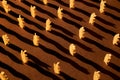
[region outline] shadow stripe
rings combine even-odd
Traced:
[[[51,23],[52,27],[56,29],[60,30],[64,33],[72,37],[74,36],[72,35],[76,35],[75,34],[68,30],[54,23]]]
[[[102,31],[111,35],[114,36],[116,33],[112,31],[107,29],[96,23],[94,23],[94,26]]]
[[[56,16],[52,13],[43,9],[36,5],[35,4],[36,8],[38,11],[48,15],[49,16],[53,18],[56,18]],[[24,4],[30,7],[31,5],[35,5],[33,4],[29,2],[24,0],[25,1],[22,1]]]
[[[17,58],[17,57],[8,51],[4,49],[4,48],[0,46],[0,50],[2,50],[0,52],[5,55],[7,56],[13,61],[19,64],[22,64],[21,60]]]
[[[56,2],[64,6],[69,7],[69,4],[66,3],[61,0],[55,0]]]
[[[1,67],[8,70],[8,71],[16,77],[17,77],[23,80],[32,80],[28,78],[28,77],[17,71],[8,65],[0,61],[0,67]]]
[[[89,16],[92,14],[88,12],[83,10],[76,7],[75,6],[74,10],[83,14],[89,17]]]
[[[66,48],[65,48],[61,45],[55,41],[51,39],[48,38],[42,34],[38,32],[33,30],[26,27],[25,30],[30,33],[32,33],[30,34],[37,32],[35,33],[41,37],[41,39],[42,39],[47,42],[51,43],[52,44],[57,48],[61,50],[65,53],[67,53],[65,54],[69,53],[67,49],[66,51]],[[62,34],[55,31],[53,31],[49,33],[53,33],[55,35],[60,36],[66,40],[67,40],[71,43],[75,43],[76,44],[82,48],[88,51],[89,51],[93,52],[94,51],[90,48],[86,46],[81,43],[74,40],[65,36]]]
[[[120,9],[112,6],[106,3],[106,7],[111,9],[119,13],[120,13]]]
[[[1,29],[7,33],[13,35],[20,40],[32,46],[33,46],[33,45],[32,41],[18,34],[18,33],[11,30],[7,28],[0,24]]]
[[[74,34],[66,29],[54,23],[51,23],[52,27],[61,31],[70,36],[73,36]],[[46,19],[42,18],[43,17],[36,16],[36,19],[44,23],[46,22]]]
[[[35,22],[33,22],[32,20],[28,19],[24,16],[21,17],[24,18],[24,21],[29,24],[34,25],[37,28],[41,30],[44,30],[44,27],[41,26],[41,25]],[[12,11],[10,12],[10,15],[12,15],[14,17],[18,18],[19,17],[19,14],[16,13]],[[17,23],[19,23],[17,22]],[[10,18],[10,17],[9,17]],[[15,22],[15,21],[14,21]],[[17,25],[18,25],[18,24]]]
[[[70,76],[63,72],[59,72],[61,73],[58,75],[62,76],[65,80],[76,80],[76,79]]]
[[[92,49],[77,41],[66,36],[61,33],[60,33],[56,31],[53,30],[49,33],[51,33],[62,38],[71,43],[73,43],[77,45],[83,49],[88,51],[93,52]],[[62,50],[62,49],[61,48],[61,50]]]
[[[86,32],[87,32],[93,36],[101,40],[103,40],[104,37],[97,33],[91,30],[86,27],[85,28]]]
[[[43,62],[39,60],[39,59],[32,55],[28,53],[27,54],[29,59],[32,59],[30,60],[35,61],[33,62],[41,66],[42,67],[46,68],[47,69],[49,68],[47,67],[51,67],[50,66]],[[10,48],[18,52],[20,56],[20,51],[23,50],[23,49],[11,43],[7,46]]]
[[[93,7],[99,9],[99,6],[96,5],[83,0],[76,0],[77,2],[81,2],[86,5],[90,7]]]
[[[100,71],[105,74],[109,75],[111,77],[116,80],[120,79],[120,77],[110,71],[109,71],[105,69],[99,65],[95,63],[90,60],[85,58],[77,53],[76,55],[75,53],[75,57],[80,60],[83,61],[83,62],[88,64],[92,66],[99,71]]]
[[[63,16],[63,21],[71,25],[72,25],[78,29],[82,26],[81,25],[71,20],[64,17]]]
[[[30,62],[28,62],[27,65],[28,65],[35,69],[39,72],[48,77],[52,78],[54,80],[63,80],[61,79],[52,73],[48,71],[45,70],[38,65],[34,63]]]
[[[63,56],[57,52],[51,49],[44,46],[40,44],[40,46],[39,46],[42,50],[48,54],[50,54],[58,58],[63,61],[67,62],[68,63],[72,66],[80,71],[81,71],[86,74],[89,74],[88,70],[83,67],[82,67],[76,63],[72,60],[64,56]]]
[[[63,10],[62,12],[70,17],[79,21],[83,21],[84,20],[80,17],[73,14],[66,10]]]
[[[111,27],[115,27],[115,24],[111,22],[105,20],[98,16],[97,15],[96,19],[101,22],[105,24],[110,26]]]
[[[114,19],[120,21],[120,17],[116,16],[115,15],[108,12],[104,12],[105,14],[105,15],[109,16]]]
[[[9,5],[20,10],[28,15],[31,15],[30,11],[29,11],[25,9],[20,6],[18,6],[18,5],[13,3],[13,2],[9,0],[7,1]]]
[[[11,23],[17,25],[18,25],[18,22],[5,15],[1,13],[0,15],[2,16],[0,18],[4,18],[5,19]]]
[[[119,72],[120,72],[120,66],[118,66],[115,64],[110,62],[108,65],[115,70]]]
[[[120,58],[120,54],[117,52],[111,49],[106,47],[99,43],[93,40],[88,38],[84,38],[83,40],[93,45],[94,45],[100,49],[107,52],[111,52],[110,53],[118,58]]]

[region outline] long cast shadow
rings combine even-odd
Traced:
[[[1,13],[0,12],[1,17],[0,18],[4,18],[5,19],[11,23],[17,25],[18,25],[18,22],[5,15]]]
[[[91,30],[86,27],[85,29],[86,31],[87,32],[93,36],[101,40],[104,38],[104,37],[97,33]]]
[[[32,67],[44,75],[53,79],[54,80],[61,80],[61,79],[52,73],[48,71],[45,70],[38,65],[29,61],[27,64],[28,65]]]
[[[7,44],[8,47],[20,53],[22,49],[11,43],[8,45]]]
[[[72,37],[74,34],[66,29],[65,29],[62,27],[54,23],[51,23],[51,24],[53,28],[61,30],[63,32],[68,35]],[[36,16],[36,19],[44,23],[46,22],[46,19],[42,18],[43,17]]]
[[[42,39],[54,45],[57,48],[63,50],[66,52],[66,49],[63,47],[57,42],[49,38],[48,38],[42,34],[36,31],[28,28],[26,27],[26,28],[24,28],[28,32],[32,34],[34,33],[38,34],[41,38]],[[65,40],[68,40],[70,43],[74,43],[77,44],[78,46],[88,51],[93,52],[93,50],[90,48],[77,41],[70,38],[68,38],[66,37],[62,34],[62,38],[64,38]],[[54,33],[54,35],[57,35],[57,36],[60,35],[61,36],[61,34],[57,32],[55,33],[54,29],[53,31],[51,31],[50,33]],[[53,31],[54,31],[54,32]],[[68,51],[67,52],[68,52]]]
[[[76,79],[70,76],[63,72],[59,72],[61,73],[58,75],[62,76],[65,80],[76,80]]]
[[[90,16],[90,12],[89,14],[88,12],[83,10],[76,7],[72,10],[74,10],[78,12],[82,13],[87,16]],[[69,4],[66,3],[61,0],[57,0],[55,1],[62,5],[68,7],[69,7]]]
[[[98,19],[101,22],[108,25],[107,25],[114,26],[114,24],[103,19],[102,18],[98,17]],[[78,12],[81,12],[87,16],[90,16],[90,13],[87,12],[81,9],[80,9],[76,7],[75,8],[74,10],[78,11]],[[100,7],[90,3],[87,2],[83,0],[80,1],[80,0],[77,1],[82,2],[88,6],[89,5],[89,6],[96,7],[96,8],[99,8]],[[74,18],[78,19],[79,20],[79,18],[76,17],[75,15]],[[68,12],[67,12],[68,15]],[[63,11],[64,12],[64,10]],[[66,12],[65,13],[66,13]],[[73,16],[73,15],[72,16]],[[72,18],[73,18],[73,17]]]
[[[40,4],[43,5],[44,5],[42,1],[40,0],[34,0],[35,2]]]
[[[13,61],[19,64],[22,64],[21,60],[20,60],[14,55],[8,51],[4,49],[4,48],[0,46],[1,53],[7,56]]]
[[[67,23],[71,25],[72,25],[78,29],[82,26],[81,25],[71,20],[64,17],[63,18],[62,20]]]
[[[48,11],[43,9],[36,5],[36,8],[38,11],[48,15],[49,16],[53,18],[56,18],[56,16],[52,13]],[[23,3],[30,7],[31,5],[35,5],[29,2],[24,0],[23,2],[22,0]]]
[[[42,67],[46,68],[47,70],[50,66],[43,62],[39,60],[39,59],[32,55],[28,53],[27,54],[29,59],[30,59],[35,63],[41,66]],[[7,46],[18,52],[19,54],[22,49],[19,47],[11,43]]]
[[[66,10],[63,10],[62,12],[67,15],[74,19],[75,19],[79,21],[83,21],[83,19],[82,18],[75,15]],[[59,7],[53,4],[49,3],[48,2],[48,6],[49,6],[57,10],[58,8]]]
[[[77,16],[72,13],[68,12],[70,11],[65,10],[61,11],[65,14],[66,14],[72,18],[78,20],[79,21],[83,21],[83,19],[81,17]]]
[[[119,72],[120,72],[120,66],[118,66],[115,64],[110,62],[109,65],[110,67]]]
[[[111,9],[119,13],[120,13],[120,9],[110,5],[106,3],[106,7]]]
[[[32,55],[28,53],[27,52],[28,56],[29,60],[30,59],[35,63],[44,68],[48,69],[50,66],[47,64],[39,60],[39,59]]]
[[[44,24],[46,21],[47,20],[43,18],[36,15],[36,17],[35,18],[39,21],[43,22]]]
[[[51,23],[51,24],[53,28],[61,30],[61,31],[70,36],[73,37],[74,33],[73,33],[70,31],[54,23]]]
[[[16,8],[20,10],[26,14],[28,15],[32,15],[29,13],[31,12],[22,7],[17,5],[18,4],[14,4],[12,1],[8,0],[8,2],[7,0],[8,4],[15,8]]]
[[[109,16],[114,19],[120,21],[120,17],[117,16],[113,14],[108,12],[104,12],[105,14],[105,15]]]
[[[86,2],[88,1],[80,0],[76,0],[77,2],[81,2],[86,5],[90,7],[93,7],[99,9],[99,6],[96,5],[92,3]]]
[[[111,35],[114,36],[116,33],[112,31],[107,29],[100,25],[96,23],[94,23],[94,26],[102,31]]]
[[[82,13],[87,16],[88,16],[88,17],[92,14],[84,10],[80,9],[76,7],[73,9],[78,12]]]
[[[97,16],[96,19],[103,23],[107,25],[115,27],[114,26],[116,25],[111,22],[105,20]],[[90,12],[89,14],[88,12],[83,10],[76,7],[75,6],[75,10],[79,12],[82,12],[84,15],[89,16],[90,16]]]
[[[62,52],[66,53],[67,55],[68,51],[65,48],[57,42],[49,38],[48,38],[42,34],[34,30],[30,29],[26,27],[26,28],[24,28],[26,31],[32,34],[35,33],[38,34],[41,37],[41,39],[45,40],[46,41],[52,44],[57,48],[60,49]],[[93,52],[93,50],[92,49],[82,44],[82,43],[79,42],[70,38],[68,38],[62,34],[62,35],[60,33],[57,32],[55,33],[55,31],[54,30],[49,33],[54,33],[54,35],[57,35],[58,36],[59,35],[59,36],[62,36],[62,38],[64,38],[65,40],[68,40],[69,42],[77,44],[79,46],[82,48],[88,51]],[[54,31],[54,32],[53,32]],[[63,51],[64,50],[64,51]]]
[[[120,54],[117,52],[111,49],[104,46],[97,42],[93,40],[88,38],[84,38],[83,40],[93,45],[94,45],[100,49],[104,51],[109,52],[118,58],[120,58]]]
[[[42,50],[48,54],[50,54],[58,58],[63,61],[67,62],[68,63],[72,66],[80,71],[81,71],[86,74],[89,74],[88,70],[82,67],[76,63],[72,60],[64,56],[63,56],[57,52],[44,46],[40,44],[39,46]]]
[[[69,4],[66,3],[61,0],[55,0],[56,2],[64,6],[69,7]]]
[[[18,9],[23,10],[21,11],[25,13],[30,16],[31,16],[30,11],[27,10],[17,5],[10,1],[9,2],[8,0],[9,4],[11,4],[11,6],[16,7]],[[42,29],[44,28],[40,25],[24,17],[25,19],[24,18],[25,22],[27,22],[29,24],[35,25],[38,29]],[[13,16],[17,18],[19,17],[19,14],[16,13],[12,11],[8,12]]]
[[[54,30],[53,30],[49,33],[51,33],[62,38],[71,43],[74,43],[83,49],[87,50],[88,51],[93,52],[91,48],[88,47],[77,41],[66,36],[65,35]],[[60,50],[66,50],[64,49],[60,48],[62,49]]]
[[[49,3],[46,5],[57,10],[59,6],[54,5],[54,4]]]
[[[115,27],[115,24],[111,22],[105,20],[98,16],[97,15],[96,19],[105,24],[110,26],[111,27]]]
[[[73,62],[71,63],[69,64],[73,65],[74,64],[74,66],[75,68],[80,70],[81,71],[82,71],[87,74],[89,73],[87,70],[81,67],[76,63],[74,63],[74,61],[70,60],[71,59],[66,59],[66,57],[65,57],[61,55],[58,55],[58,53],[53,51],[52,52],[52,53],[56,54],[55,53],[59,56],[56,56],[60,58],[58,59],[67,60],[67,62]],[[43,48],[44,50],[45,48],[44,52],[45,50],[46,52],[46,48],[42,46]],[[4,27],[3,25],[2,29]],[[54,42],[52,41],[51,41],[52,43]],[[48,48],[47,52],[49,50]],[[61,56],[63,57],[61,59]],[[57,44],[56,46],[58,46]],[[51,52],[51,50],[49,51]],[[43,37],[43,39],[44,39],[44,38]]]
[[[93,2],[100,3],[100,0],[90,0]]]
[[[3,7],[0,6],[0,11],[5,12],[5,9],[4,11]]]
[[[31,24],[35,26],[37,28],[41,30],[44,30],[44,28],[40,25],[24,17],[23,17],[25,22],[29,24]],[[3,14],[1,14],[1,18],[4,18],[11,23],[16,24],[14,25],[18,25],[18,21],[16,21],[9,17]],[[20,17],[18,16],[20,15],[12,11],[10,11],[9,14],[16,18]]]
[[[44,27],[43,27],[39,24],[35,22],[33,22],[33,21],[28,19],[24,16],[21,17],[24,18],[24,21],[29,24],[33,25],[37,28],[41,30],[44,30]],[[10,15],[12,15],[14,17],[18,18],[19,16],[20,15],[16,13],[12,11],[11,10]],[[18,23],[18,22],[17,21],[17,23]]]
[[[14,17],[16,18],[20,17],[18,16],[20,15],[12,11],[10,11],[9,14]]]
[[[63,52],[67,54],[69,53],[69,51],[57,42],[49,38],[48,38],[42,34],[38,32],[33,30],[26,27],[25,30],[30,33],[34,33],[33,32],[40,36],[42,40],[43,39],[45,41],[46,41],[52,44],[57,48],[61,50]]]
[[[109,75],[111,77],[116,80],[120,79],[120,77],[113,73],[109,71],[104,69],[104,68],[97,64],[88,59],[85,58],[77,53],[76,52],[75,57],[81,61],[83,61],[83,62],[88,64],[92,66],[99,71],[100,71],[105,74]]]
[[[7,28],[0,24],[2,30],[9,34],[13,35],[20,40],[32,46],[33,46],[33,45],[32,41],[18,34],[18,33],[11,30]]]
[[[7,70],[16,77],[17,77],[23,80],[32,80],[28,78],[28,77],[21,73],[17,71],[13,68],[6,64],[0,61],[0,67],[1,67]]]

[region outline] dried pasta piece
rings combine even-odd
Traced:
[[[63,15],[62,10],[64,9],[59,7],[57,11],[58,18],[61,19],[62,19]]]
[[[118,45],[118,44],[120,41],[120,34],[118,33],[119,34],[115,34],[113,38],[113,45]]]
[[[74,56],[74,55],[76,52],[76,48],[75,44],[71,43],[73,44],[70,44],[69,49],[69,51],[72,56]]]
[[[34,19],[36,15],[35,9],[36,11],[36,6],[32,6],[31,4],[30,9],[31,15]]]
[[[43,2],[46,6],[48,2],[48,0],[43,0]]]
[[[51,31],[51,24],[50,26],[51,22],[49,18],[46,20],[46,31]]]
[[[74,8],[75,0],[69,0],[69,6],[70,8]]]
[[[5,45],[8,45],[10,41],[10,40],[7,34],[3,34],[5,35],[2,35],[2,38]]]
[[[8,78],[4,71],[1,71],[0,74],[0,80],[8,80]]]
[[[104,13],[105,7],[106,0],[105,2],[105,0],[101,0],[99,12],[100,10],[100,13]]]
[[[17,19],[19,23],[18,26],[19,24],[20,28],[22,28],[23,30],[24,26],[24,19],[23,17],[22,19],[20,14],[18,19],[17,17]]]
[[[100,71],[95,71],[93,76],[93,80],[100,80]]]
[[[106,54],[104,58],[104,62],[107,66],[109,64],[111,60],[112,54]]]
[[[79,30],[79,38],[82,39],[86,36],[84,36],[85,34],[85,28],[83,27],[82,26]]]
[[[26,52],[28,51],[26,50],[21,50],[21,54],[20,52],[22,61],[25,65],[28,61],[28,58]]]
[[[55,75],[56,74],[60,74],[60,65],[59,67],[60,62],[55,63],[53,65]]]
[[[36,7],[31,5],[30,8],[31,15],[34,19],[36,15],[35,11],[36,9]]]
[[[92,13],[89,19],[89,23],[93,25],[95,21],[96,14],[94,13]]]
[[[36,36],[36,32],[33,37],[33,43],[35,46],[39,46],[39,42],[40,38],[37,34]]]
[[[11,9],[9,7],[9,5],[8,5],[6,0],[2,0],[2,5],[6,13],[8,13]]]

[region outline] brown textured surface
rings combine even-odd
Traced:
[[[48,0],[49,2],[48,6],[43,5],[42,1],[34,0],[25,0],[20,3],[20,2],[13,0],[9,0],[8,3],[9,4],[12,11],[9,12],[9,14],[6,14],[3,9],[1,5],[1,0],[0,3],[0,37],[4,34],[7,33],[10,39],[10,45],[6,46],[4,45],[2,40],[0,39],[0,71],[5,71],[7,74],[10,80],[52,80],[50,79],[59,80],[59,79],[66,80],[75,80],[73,79],[82,80],[92,80],[93,73],[97,70],[101,71],[101,80],[119,80],[120,78],[120,47],[118,46],[113,46],[112,44],[112,40],[113,36],[117,33],[120,33],[120,13],[120,1],[118,0],[107,0],[107,4],[106,6],[105,13],[104,14],[100,14],[98,10],[99,8],[99,1],[93,0],[76,0],[75,4],[75,9],[69,9],[68,5],[69,1],[67,0]],[[20,54],[20,49],[27,50],[28,55],[29,59],[29,63],[25,65],[21,63]],[[71,43],[72,43],[76,44],[77,48],[77,54],[73,58],[69,53],[68,48],[70,44]],[[59,61],[60,61],[61,71],[62,71],[60,75],[55,75],[53,72],[53,63]],[[84,26],[86,30],[86,38],[82,40],[79,39],[78,35],[78,31],[81,26]],[[109,66],[106,66],[103,62],[104,57],[106,53],[110,53],[114,56],[112,56],[112,60]],[[36,34],[40,36],[40,46],[38,47],[33,46],[32,39],[34,33],[38,33]],[[52,31],[50,32],[46,32],[45,29],[45,19],[50,18],[52,22]],[[29,9],[30,5],[35,5],[37,8],[37,15],[35,19],[30,16],[30,14]],[[97,15],[96,21],[94,25],[94,26],[88,24],[89,17],[92,12],[95,12]],[[25,27],[26,28],[22,29],[18,26],[17,18],[20,15],[25,18]],[[64,16],[63,20],[59,20],[57,17],[56,11],[59,6],[63,8],[63,16]]]

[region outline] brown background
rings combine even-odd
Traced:
[[[0,3],[0,38],[3,34],[7,33],[10,39],[10,44],[7,46],[4,45],[2,39],[0,39],[0,71],[5,71],[7,74],[10,80],[53,80],[51,79],[58,80],[60,79],[65,80],[75,80],[73,79],[82,80],[92,80],[94,71],[98,71],[97,70],[101,71],[101,80],[119,80],[120,78],[120,47],[118,46],[113,46],[112,43],[113,36],[117,33],[120,33],[120,1],[118,0],[107,0],[106,8],[104,14],[100,14],[99,11],[99,4],[100,2],[96,0],[76,0],[75,5],[75,9],[69,9],[69,0],[48,0],[49,4],[45,6],[42,2],[43,1],[35,0],[23,0],[21,3],[16,0],[9,0],[8,3],[10,6],[11,11],[8,14],[4,12],[4,11],[1,5],[1,0]],[[22,64],[20,56],[20,52],[22,48],[22,50],[27,50],[27,55],[28,53],[29,60],[28,64]],[[77,48],[77,53],[73,58],[69,53],[68,48],[70,44],[71,43],[72,43],[76,44]],[[61,73],[62,74],[58,75],[54,74],[53,69],[53,63],[59,61],[60,61]],[[40,46],[38,47],[33,46],[32,40],[34,33],[38,33],[36,34],[40,36]],[[106,53],[110,53],[113,55],[112,58],[111,63],[107,67],[103,61],[104,57]],[[79,39],[78,35],[78,31],[80,27],[81,27],[84,26],[86,30],[86,35],[85,33],[86,38],[82,40]],[[46,32],[45,29],[45,22],[48,17],[52,22],[52,31],[50,32]],[[88,25],[89,17],[92,12],[95,12],[97,16],[95,22],[94,26],[89,24]],[[32,18],[29,11],[30,5],[35,5],[37,9],[36,12],[37,15],[36,18]],[[25,28],[21,29],[18,25],[17,19],[20,15],[24,18],[25,24]],[[63,20],[58,19],[57,17],[57,13],[56,13],[59,6],[63,8]]]

